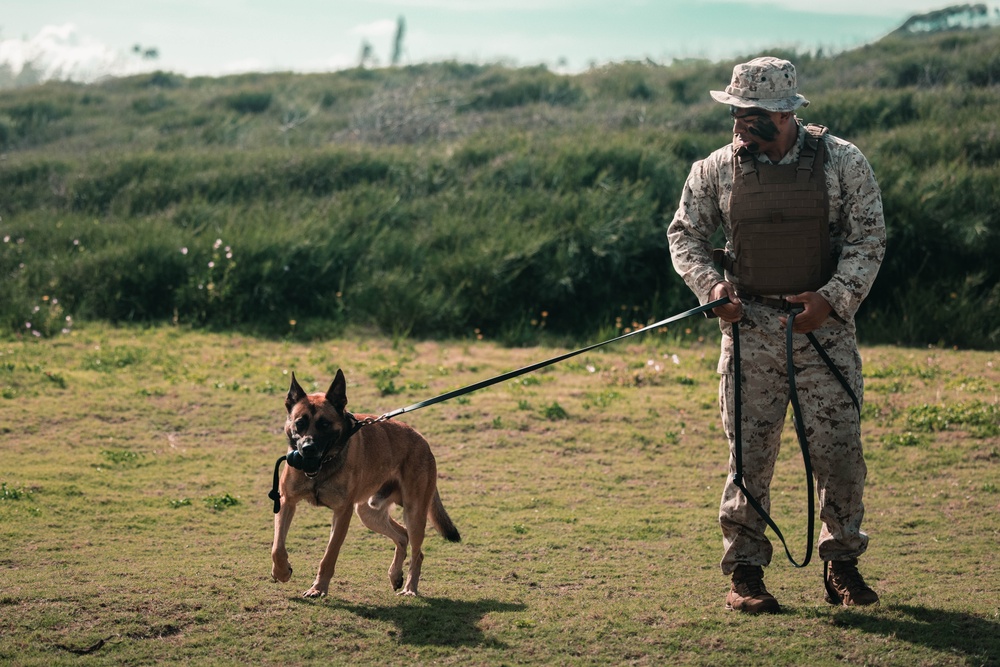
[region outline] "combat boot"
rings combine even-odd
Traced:
[[[763,580],[763,568],[759,566],[738,565],[732,575],[732,585],[726,600],[726,608],[751,614],[768,613],[776,613],[780,611],[780,607],[776,599],[766,590]]]
[[[831,604],[847,606],[863,606],[876,604],[880,601],[877,593],[866,584],[857,567],[857,558],[843,561],[830,561],[827,565],[825,575],[826,601]]]

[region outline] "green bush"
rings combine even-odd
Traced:
[[[621,63],[566,77],[544,69],[443,63],[309,75],[262,73],[212,79],[154,73],[83,86],[61,82],[11,91],[0,100],[0,144],[6,146],[0,184],[0,328],[13,335],[57,335],[77,318],[235,327],[279,335],[327,335],[353,324],[419,336],[485,335],[512,343],[535,343],[543,320],[546,333],[580,338],[654,320],[691,306],[695,299],[671,268],[665,233],[692,162],[729,141],[730,120],[706,92],[728,82],[733,63],[692,60],[671,64]],[[879,277],[859,316],[860,333],[869,342],[996,348],[1000,341],[1000,223],[1000,92],[994,84],[1000,29],[917,36],[895,34],[864,48],[832,56],[776,52],[795,61],[812,104],[800,116],[856,143],[871,161],[882,187],[889,247]]]
[[[273,96],[272,92],[260,91],[244,91],[225,97],[222,101],[224,105],[230,109],[239,113],[259,114],[268,110],[272,104]]]

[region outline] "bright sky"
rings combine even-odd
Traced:
[[[844,50],[878,39],[914,14],[951,6],[952,0],[582,0],[7,0],[0,16],[0,70],[6,64],[15,75],[28,60],[52,76],[88,81],[103,75],[160,69],[187,75],[218,75],[250,71],[325,71],[357,66],[363,42],[368,41],[379,64],[389,64],[398,18],[405,18],[403,64],[448,60],[478,63],[503,61],[515,65],[545,64],[554,70],[580,71],[592,64],[649,58],[667,65],[673,58],[704,57],[719,61],[770,47],[794,47],[800,50]],[[155,60],[133,52],[134,45],[158,51]],[[998,2],[987,3],[995,13]]]

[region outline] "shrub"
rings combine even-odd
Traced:
[[[273,98],[273,94],[265,91],[244,91],[223,98],[222,102],[228,108],[239,113],[254,114],[259,114],[268,110],[272,104]]]

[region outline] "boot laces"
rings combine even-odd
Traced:
[[[859,591],[866,590],[869,588],[855,564],[847,562],[832,569],[832,577],[838,586],[853,593]]]
[[[751,579],[749,580],[745,580],[740,583],[739,587],[746,591],[746,597],[756,597],[763,593],[767,593],[762,579]]]
[[[734,579],[734,583],[737,590],[743,597],[756,597],[762,594],[767,594],[762,575],[759,571],[751,570],[744,570],[737,575]]]

